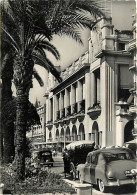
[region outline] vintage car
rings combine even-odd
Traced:
[[[77,168],[78,164],[85,163],[86,161],[87,154],[92,151],[93,151],[95,143],[90,141],[85,141],[86,140],[82,141],[76,141],[71,143],[67,145],[65,149],[63,154],[64,168],[65,178],[66,176],[66,174],[70,174],[72,179],[75,180],[77,176]]]
[[[37,153],[38,163],[40,166],[45,166],[43,165],[52,166],[53,168],[53,163],[54,161],[52,157],[52,151],[48,150],[44,150],[40,151]]]
[[[78,165],[77,169],[79,174],[79,178],[81,183],[85,182],[93,184],[97,184],[101,192],[105,192],[108,186],[119,186],[129,184],[133,184],[134,186],[136,182],[135,177],[136,179],[136,161],[134,153],[129,149],[124,147],[113,147],[115,146],[107,148],[101,149],[88,153],[85,164],[82,164]]]

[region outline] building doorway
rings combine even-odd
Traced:
[[[70,129],[71,128],[67,127],[66,132],[66,141],[70,141],[71,140],[70,137]]]
[[[62,127],[61,132],[61,141],[65,140],[64,139],[64,129]]]
[[[59,141],[59,130],[57,128],[56,133],[56,141]]]
[[[99,145],[100,144],[99,139],[99,132],[98,123],[96,121],[93,123],[92,130],[92,139],[95,143],[95,145]]]
[[[81,123],[79,127],[79,138],[77,139],[81,140],[85,140],[85,129],[83,124]]]
[[[77,141],[77,130],[75,125],[73,125],[72,132],[72,141]]]

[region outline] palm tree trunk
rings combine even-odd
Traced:
[[[19,180],[23,180],[25,176],[25,153],[26,135],[27,118],[28,106],[28,98],[24,94],[22,90],[21,89],[20,93],[17,93],[17,101],[16,118],[16,122],[15,127],[16,125],[15,137],[14,141],[15,147],[15,154],[16,172],[16,179]]]
[[[12,100],[12,92],[11,88],[12,82],[11,82],[13,75],[13,69],[11,65],[9,69],[8,69],[6,65],[6,62],[8,65],[10,57],[9,59],[6,55],[7,59],[5,60],[5,64],[4,68],[2,72],[2,98],[1,102],[2,112],[2,142],[1,140],[2,148],[2,156],[4,163],[11,163],[12,161],[12,156],[14,156],[14,124],[12,120],[12,122],[7,120],[3,120],[3,113],[5,112],[6,106],[7,103]],[[4,146],[3,144],[4,142]],[[7,117],[8,119],[8,116]]]
[[[16,55],[13,68],[14,73],[13,75],[14,83],[16,87],[16,93],[17,97],[16,106],[16,111],[15,138],[14,145],[15,143],[15,154],[16,174],[16,179],[19,180],[23,180],[25,177],[25,154],[26,134],[27,120],[28,110],[28,106],[29,92],[30,88],[32,85],[32,78],[34,63],[30,58],[29,60],[29,56],[25,57],[19,56],[21,55]]]
[[[3,135],[4,139],[4,149],[3,154],[4,164],[7,164],[12,162],[13,160],[13,158],[15,154],[14,149],[15,151],[14,144],[14,124],[13,122],[11,123],[5,124],[4,127]]]

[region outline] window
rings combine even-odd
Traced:
[[[95,154],[91,156],[91,163],[95,164],[96,166],[97,163],[99,154]]]
[[[119,43],[118,50],[125,50],[125,43]]]
[[[127,101],[128,97],[129,99],[130,94],[129,90],[130,86],[133,81],[133,77],[131,72],[129,70],[129,65],[127,64],[119,64],[118,71],[118,100],[121,100],[122,99],[123,101]]]
[[[50,104],[51,114],[50,112],[51,116],[50,114],[50,120],[53,121],[53,98],[51,98],[50,100]]]
[[[95,76],[95,104],[101,103],[100,102],[100,69],[98,69],[94,72]]]

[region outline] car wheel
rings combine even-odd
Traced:
[[[71,179],[74,180],[76,179],[76,172],[75,167],[73,163],[70,164],[70,169]]]
[[[101,179],[98,181],[99,189],[102,193],[105,192],[106,192],[106,186],[105,186],[103,181]]]
[[[53,163],[52,162],[51,167],[53,167]]]

